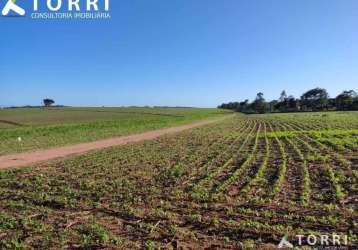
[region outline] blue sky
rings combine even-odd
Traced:
[[[0,18],[0,105],[38,105],[44,97],[51,97],[59,104],[82,106],[158,105],[214,107],[223,102],[254,98],[257,92],[263,91],[267,100],[277,98],[283,89],[297,97],[306,90],[318,86],[326,88],[333,97],[346,88],[358,90],[358,1],[353,0],[196,0],[111,0],[111,20],[33,20],[29,18]],[[18,0],[18,5],[28,5],[28,0]],[[1,0],[1,8],[6,0]]]

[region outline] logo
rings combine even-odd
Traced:
[[[334,250],[341,249],[348,249],[348,236],[344,234],[339,234],[335,233],[329,234],[320,234],[316,235],[312,234],[304,235],[297,234],[296,236],[296,240],[293,240],[294,244],[289,241],[288,238],[288,232],[286,232],[286,233],[282,238],[279,244],[278,243],[278,248],[281,249],[293,248],[296,246],[300,247],[304,246],[317,247],[320,249],[336,249]]]
[[[2,11],[2,15],[4,16],[8,16],[11,12],[15,12],[16,13],[20,16],[24,16],[26,12],[25,11],[24,9],[17,5],[16,4],[16,0],[8,0],[8,1],[3,10]]]
[[[278,248],[293,248],[293,244],[291,244],[288,240],[288,233],[286,233],[281,240],[278,246]]]
[[[25,13],[29,13],[28,16],[32,19],[111,19],[110,6],[110,0],[42,0],[26,0],[32,2],[26,11],[21,7],[16,4],[17,0],[7,0],[6,4],[2,11],[2,16],[25,16]],[[0,0],[1,2],[6,0]],[[16,14],[18,15],[11,15]]]

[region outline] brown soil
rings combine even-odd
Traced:
[[[0,170],[2,169],[15,168],[22,167],[59,158],[75,155],[79,155],[85,153],[89,151],[101,149],[110,147],[118,145],[123,145],[132,142],[136,142],[144,140],[148,140],[153,139],[162,135],[180,132],[189,129],[205,125],[227,118],[222,116],[222,118],[210,120],[200,121],[185,125],[177,126],[178,127],[165,128],[132,135],[117,137],[92,142],[66,146],[55,148],[34,151],[14,154],[8,155],[0,156]]]
[[[0,123],[2,123],[15,126],[24,126],[26,125],[22,124],[16,122],[5,120],[0,120]]]

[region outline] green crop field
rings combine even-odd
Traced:
[[[215,117],[228,113],[228,112],[216,109],[180,108],[61,108],[39,109],[32,108],[28,109],[6,109],[0,110],[0,155],[71,144],[94,141],[100,139],[131,134],[156,129],[184,124],[199,120]],[[21,143],[17,140],[21,137]]]
[[[249,115],[239,114],[213,124],[158,138],[154,140],[129,144],[28,168],[0,172],[0,248],[15,249],[154,249],[158,248],[221,249],[274,249],[286,232],[291,242],[297,242],[296,234],[346,234],[348,247],[354,248],[357,244],[358,228],[357,198],[358,186],[358,112],[329,112],[316,113]],[[32,118],[21,117],[15,121],[29,123]],[[53,119],[46,115],[40,123],[51,123]],[[218,113],[213,110],[204,112],[200,116],[208,116],[210,112]],[[84,114],[80,119],[92,119]],[[173,118],[158,118],[167,121]]]

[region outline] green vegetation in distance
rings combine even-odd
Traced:
[[[220,109],[181,108],[31,108],[25,109],[17,108],[15,109],[4,109],[0,110],[0,155],[72,144],[78,143],[89,142],[116,136],[120,136],[173,126],[185,124],[204,119],[215,118],[229,113]],[[20,137],[22,138],[21,143],[16,139]]]
[[[241,102],[231,102],[222,104],[217,108],[233,110],[238,112],[249,113],[263,113],[286,112],[329,111],[339,111],[358,110],[358,95],[354,90],[344,91],[335,98],[330,98],[328,92],[322,88],[316,88],[308,91],[303,94],[300,99],[296,99],[293,95],[287,96],[285,89],[282,91],[278,100],[273,100],[269,102],[266,101],[262,92],[258,93],[254,101],[250,103],[248,99]]]

